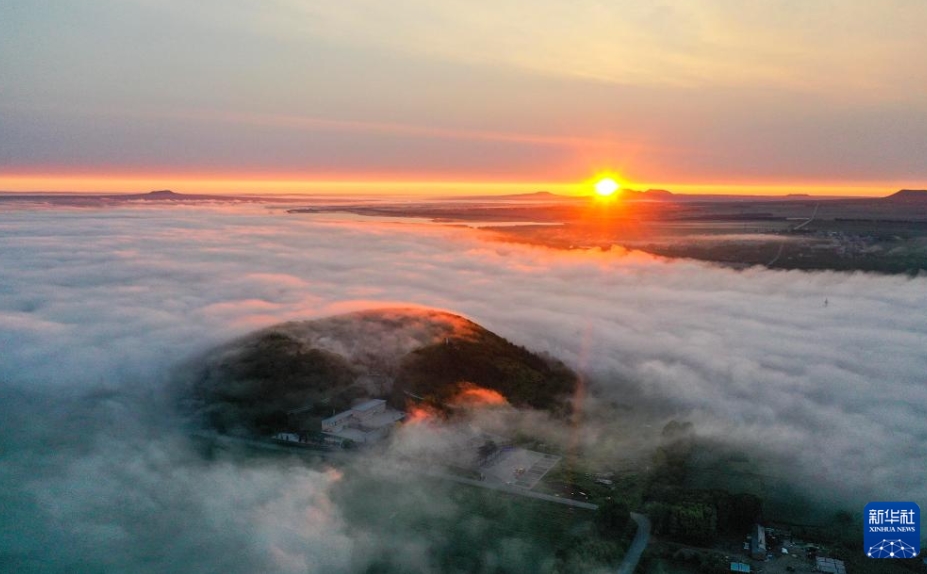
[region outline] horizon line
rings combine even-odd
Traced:
[[[592,192],[589,179],[582,181],[544,181],[380,178],[361,179],[347,178],[240,177],[150,176],[59,176],[18,175],[0,177],[0,193],[134,194],[169,189],[178,193],[266,196],[285,195],[349,195],[354,192],[369,195],[499,195],[546,192],[570,196],[585,196]],[[679,195],[777,196],[792,195],[855,197],[881,197],[903,189],[921,189],[926,188],[898,181],[874,182],[835,182],[831,183],[787,182],[750,183],[736,182],[702,183],[658,182],[633,182],[621,181],[621,189],[640,191],[660,189]]]

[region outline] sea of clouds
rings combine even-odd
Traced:
[[[640,409],[695,421],[697,433],[768,457],[795,486],[856,505],[883,499],[927,501],[927,384],[927,277],[751,269],[738,271],[689,260],[667,260],[622,250],[562,251],[495,241],[475,230],[429,225],[324,221],[259,205],[135,205],[106,208],[17,207],[7,203],[0,211],[0,542],[0,571],[165,571],[174,568],[222,572],[361,570],[384,548],[375,541],[389,539],[408,569],[435,570],[421,541],[401,545],[381,533],[348,527],[331,492],[341,479],[337,471],[300,464],[204,459],[191,446],[164,390],[177,364],[222,342],[274,323],[384,306],[421,305],[455,311],[531,350],[549,352],[585,375],[590,411],[620,414]],[[586,433],[608,444],[605,426]],[[641,425],[640,434],[660,432]]]

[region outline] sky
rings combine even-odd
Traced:
[[[393,512],[437,512],[458,523],[464,511],[439,495],[422,502],[429,491],[404,476],[386,498],[397,506],[352,522],[352,507],[336,494],[350,479],[352,464],[339,471],[286,460],[199,455],[167,390],[177,370],[216,346],[278,322],[326,317],[364,309],[412,305],[457,312],[532,351],[549,353],[583,373],[588,393],[577,406],[584,415],[579,440],[608,459],[626,461],[635,442],[656,437],[667,417],[694,422],[697,436],[745,453],[767,486],[784,483],[813,500],[857,512],[871,499],[927,501],[924,454],[927,357],[926,278],[855,273],[787,271],[756,268],[738,271],[691,260],[669,260],[623,249],[563,250],[499,242],[473,229],[435,225],[322,220],[258,205],[8,208],[0,211],[0,419],[0,560],[0,566],[18,572],[93,571],[358,572],[386,551],[410,571],[442,571],[431,562],[443,532],[424,532]],[[548,445],[574,434],[536,414]],[[624,421],[645,412],[662,413],[649,423],[621,430]],[[377,456],[361,456],[358,463],[383,480]],[[400,450],[428,437],[401,435],[394,446]]]
[[[167,187],[183,192],[316,193],[586,191],[579,183],[604,170],[616,173],[626,185],[698,192],[887,194],[901,187],[923,187],[927,178],[927,72],[921,57],[927,50],[927,5],[917,0],[795,0],[744,2],[733,0],[602,1],[510,0],[487,2],[408,0],[393,1],[209,0],[193,3],[176,0],[8,0],[0,8],[0,190],[142,191]]]

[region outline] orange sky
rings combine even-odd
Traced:
[[[588,179],[573,181],[453,181],[387,179],[353,180],[347,178],[338,180],[285,177],[243,177],[235,178],[158,175],[148,176],[66,176],[21,175],[9,176],[0,174],[0,191],[32,192],[137,193],[160,189],[170,189],[182,193],[271,195],[327,194],[348,195],[483,195],[529,193],[542,190],[565,195],[590,195],[592,190]],[[651,189],[666,189],[679,194],[714,194],[781,195],[792,193],[807,193],[815,195],[866,196],[885,196],[905,186],[900,181],[863,185],[855,183],[814,184],[762,183],[689,184],[672,182],[638,183],[623,181],[622,187],[640,190]]]
[[[10,191],[140,192],[164,188],[193,193],[324,193],[475,194],[530,192],[589,193],[583,182],[602,170],[613,171],[634,189],[663,188],[679,193],[886,195],[900,188],[927,188],[927,70],[922,61],[927,49],[927,2],[847,0],[836,3],[729,2],[724,0],[600,1],[513,0],[503,3],[440,3],[427,0],[310,2],[283,0],[229,6],[221,0],[53,3],[12,0],[0,23],[0,77],[4,78],[0,115],[0,189]]]

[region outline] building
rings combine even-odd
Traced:
[[[732,562],[730,566],[730,572],[740,572],[749,573],[751,572],[751,568],[748,564],[736,562]]]
[[[767,556],[767,547],[765,531],[764,527],[756,523],[753,533],[750,547],[751,557],[755,560],[765,560]]]
[[[349,441],[359,444],[370,444],[380,441],[388,435],[397,423],[405,417],[405,413],[388,408],[385,401],[380,399],[372,399],[355,406],[348,410],[323,420],[321,424],[322,433],[342,443]]]

